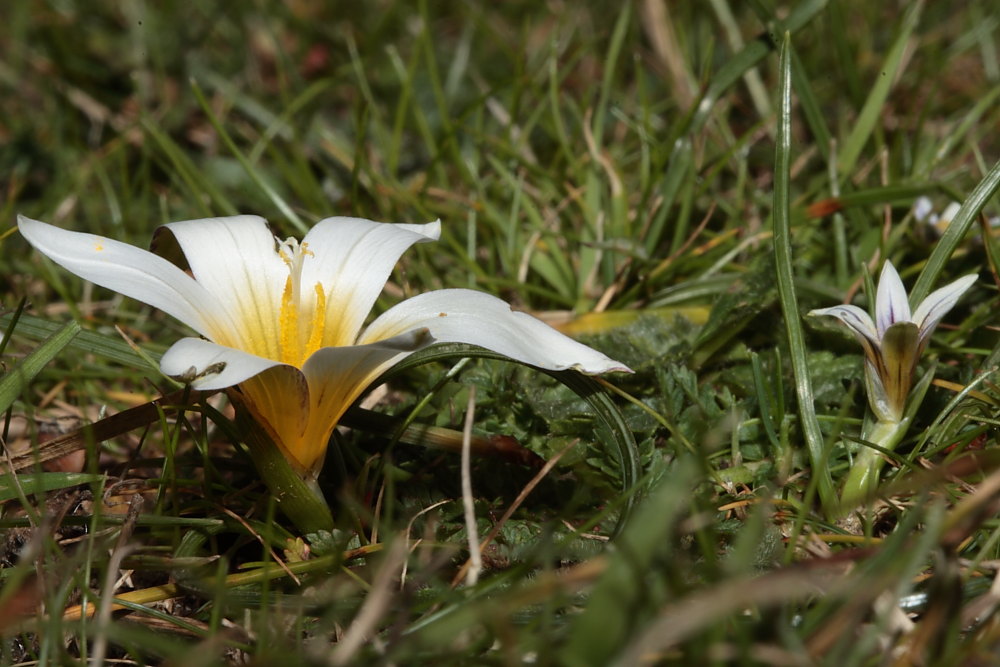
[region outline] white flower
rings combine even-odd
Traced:
[[[967,275],[932,293],[911,313],[906,291],[893,265],[886,260],[879,279],[875,308],[876,322],[861,308],[851,305],[843,305],[810,311],[813,316],[828,315],[836,317],[849,327],[864,348],[866,383],[870,405],[880,421],[897,422],[902,418],[917,362],[927,343],[931,334],[943,317],[975,282],[977,277],[973,274]]]
[[[940,214],[934,210],[934,206],[930,198],[926,196],[920,196],[914,202],[912,209],[915,220],[934,229],[937,234],[943,234],[946,230],[959,211],[962,206],[957,202],[951,201]]]
[[[512,311],[508,304],[490,295],[466,289],[437,290],[402,301],[364,327],[364,322],[400,255],[413,244],[439,239],[440,222],[422,225],[378,223],[358,218],[328,218],[315,225],[301,242],[276,240],[261,217],[239,216],[177,222],[164,225],[178,241],[194,277],[160,256],[120,242],[90,234],[73,232],[19,216],[19,230],[35,248],[78,276],[161,309],[194,329],[202,338],[182,338],[161,359],[161,371],[207,390],[239,386],[238,397],[301,474],[314,473],[322,460],[330,435],[343,413],[378,376],[416,350],[437,342],[461,342],[481,346],[519,361],[552,370],[573,368],[589,374],[629,370],[626,366],[563,335],[529,315]]]

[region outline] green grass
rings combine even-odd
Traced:
[[[1000,214],[998,19],[989,0],[954,3],[797,2],[473,3],[388,2],[330,9],[306,2],[93,3],[11,1],[0,25],[0,228],[3,443],[87,453],[81,472],[46,472],[30,456],[10,459],[22,473],[0,478],[0,664],[91,659],[210,664],[246,659],[265,664],[883,664],[959,664],[989,660],[1000,641],[992,583],[1000,557],[996,285],[1000,235],[982,221]],[[304,537],[278,512],[232,425],[225,397],[187,394],[156,372],[156,360],[185,328],[142,304],[85,284],[32,251],[14,230],[16,213],[146,246],[160,223],[237,212],[264,215],[278,236],[299,236],[322,216],[350,215],[397,222],[443,221],[442,241],[416,247],[401,261],[376,309],[439,287],[470,287],[498,295],[522,310],[565,317],[585,341],[636,369],[602,388],[454,350],[415,361],[390,378],[377,427],[336,434],[321,479],[339,530]],[[937,330],[919,370],[936,376],[870,501],[842,520],[836,505],[866,414],[861,350],[845,331],[802,319],[804,312],[849,300],[867,308],[872,275],[887,257],[897,266],[914,303],[957,276],[977,272],[981,279]],[[457,454],[398,437],[400,421],[459,430],[474,386],[478,434],[510,436],[543,459],[563,456],[499,529],[475,586],[456,585],[468,555]],[[538,472],[531,459],[482,456],[472,462],[479,535],[487,535]],[[943,233],[913,218],[911,206],[920,195],[965,204]]]

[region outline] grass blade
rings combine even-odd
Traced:
[[[904,51],[917,24],[923,3],[919,2],[911,6],[903,20],[900,31],[890,50],[878,79],[871,91],[851,132],[840,151],[838,169],[842,176],[851,172],[882,114],[884,106],[902,63]]]
[[[809,453],[813,474],[824,510],[832,512],[836,509],[837,501],[830,472],[825,462],[823,441],[815,411],[805,345],[795,291],[790,239],[790,202],[789,197],[791,154],[791,77],[790,34],[786,32],[780,55],[780,101],[774,176],[773,238],[779,295],[787,333],[798,401],[801,425]]]
[[[33,378],[67,346],[80,331],[80,326],[75,321],[68,323],[44,342],[9,372],[0,379],[0,412],[6,411],[24,391]]]
[[[100,481],[105,476],[97,474],[51,472],[53,473],[19,473],[16,483],[12,480],[13,472],[0,476],[0,502],[5,502],[20,497],[18,485],[25,496],[29,495],[64,489]]]
[[[89,354],[93,354],[119,363],[125,366],[138,369],[150,367],[143,358],[125,342],[96,332],[79,330],[76,336],[69,341],[69,347]],[[18,320],[16,331],[18,336],[34,340],[44,340],[61,330],[59,324],[23,313]],[[144,351],[153,361],[158,361],[165,347],[154,344],[143,344]],[[0,326],[9,326],[14,315],[9,314],[0,316]],[[155,371],[157,366],[152,367]]]
[[[1000,189],[1000,162],[999,160],[963,203],[960,209],[937,244],[910,293],[910,304],[917,304],[922,302],[936,282],[946,263],[971,227],[986,204]]]

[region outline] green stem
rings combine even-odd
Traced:
[[[255,465],[261,477],[275,498],[278,507],[295,525],[303,534],[333,530],[335,525],[329,506],[316,485],[305,480],[292,466],[268,434],[241,405],[237,404],[236,423],[243,440],[249,449]]]
[[[880,470],[884,462],[881,450],[892,451],[902,439],[911,420],[905,418],[899,421],[876,421],[872,427],[863,434],[864,439],[879,448],[863,447],[859,452],[849,472],[841,493],[841,509],[843,513],[848,513],[873,494],[878,484]]]

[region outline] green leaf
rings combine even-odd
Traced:
[[[625,528],[603,574],[590,595],[584,610],[571,624],[567,645],[561,655],[560,665],[606,665],[633,630],[633,612],[646,594],[647,570],[657,556],[661,557],[673,549],[675,540],[670,538],[676,522],[688,508],[694,487],[699,478],[696,467],[689,459],[677,465],[661,479],[640,510]]]
[[[975,222],[977,217],[987,203],[1000,188],[1000,161],[998,161],[968,197],[963,204],[934,249],[909,295],[910,304],[919,304],[924,300],[953,253],[966,234]]]
[[[23,392],[34,377],[54,358],[67,346],[80,331],[80,326],[74,321],[67,324],[55,333],[0,379],[0,412],[6,411]]]
[[[19,474],[11,473],[0,475],[0,503],[21,497],[22,493],[28,495],[70,488],[75,486],[97,482],[103,479],[103,475],[94,474],[50,472],[52,473],[25,473]]]
[[[864,147],[883,113],[883,108],[901,66],[906,46],[916,26],[924,2],[918,2],[911,5],[904,17],[900,31],[889,52],[878,77],[839,155],[838,166],[839,173],[843,176],[852,171]]]
[[[789,345],[801,423],[811,462],[813,479],[816,483],[822,505],[827,513],[835,511],[837,501],[830,471],[826,463],[824,443],[816,416],[805,343],[795,290],[790,238],[790,200],[791,130],[791,80],[790,35],[786,32],[780,58],[780,101],[774,176],[773,240],[776,264],[778,289]]]
[[[78,329],[78,333],[69,343],[70,348],[92,354],[135,368],[149,367],[155,370],[156,366],[150,366],[143,357],[122,340],[107,335]],[[60,324],[25,314],[18,319],[16,330],[17,335],[34,340],[42,340],[53,335],[61,329]],[[144,352],[152,361],[158,361],[164,347],[155,345],[144,345]],[[0,326],[8,326],[12,319],[12,314],[0,316]]]

